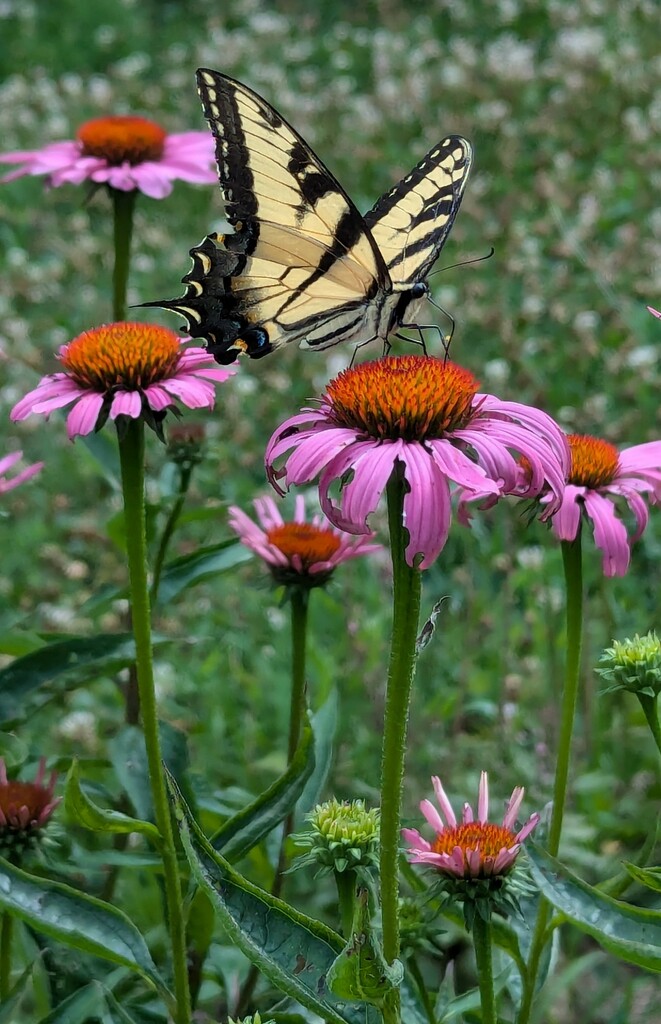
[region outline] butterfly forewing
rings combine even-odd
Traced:
[[[403,180],[382,196],[364,218],[385,261],[395,288],[400,289],[425,280],[446,240],[461,202],[472,161],[472,148],[466,140],[458,136],[448,136],[432,149]]]

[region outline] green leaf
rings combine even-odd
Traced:
[[[26,991],[31,978],[34,967],[34,962],[28,965],[12,987],[6,998],[0,1004],[0,1024],[14,1024],[20,1004]]]
[[[630,862],[624,862],[624,868],[633,879],[648,888],[656,892],[661,892],[661,867],[645,868],[641,868]]]
[[[255,800],[224,823],[210,840],[214,849],[221,850],[224,858],[233,863],[237,861],[256,845],[276,826],[283,821],[295,805],[315,767],[314,735],[310,722],[306,719],[299,744],[291,763],[286,772]]]
[[[61,883],[30,875],[5,861],[0,859],[0,904],[5,910],[24,921],[37,931],[79,950],[127,967],[152,983],[163,996],[171,1001],[171,997],[157,971],[143,937],[128,917],[116,908]]]
[[[125,726],[109,743],[110,758],[117,778],[128,797],[138,818],[143,821],[154,820],[149,773],[144,738],[141,728],[134,726]],[[182,781],[189,764],[187,741],[184,733],[165,722],[159,722],[159,732],[162,756],[164,762],[179,784],[183,785]]]
[[[133,638],[130,634],[101,634],[94,637],[69,639],[48,644],[33,652],[14,661],[0,672],[0,721],[5,728],[17,726],[33,713],[35,708],[43,706],[61,691],[74,688],[101,676],[110,676],[133,661],[135,657]]]
[[[527,847],[532,875],[543,894],[553,906],[582,930],[592,936],[604,948],[625,961],[656,972],[661,971],[661,912],[635,907],[613,899],[581,880],[561,863],[532,842]]]
[[[305,786],[296,808],[298,819],[302,818],[306,814],[317,804],[326,782],[332,764],[334,744],[338,721],[338,694],[337,689],[333,689],[320,709],[312,715],[312,728],[314,736],[315,767]]]
[[[104,832],[125,834],[135,832],[146,835],[151,841],[159,845],[161,840],[160,833],[153,823],[134,818],[117,811],[98,807],[85,793],[81,787],[79,763],[74,760],[67,776],[64,801],[67,813],[81,826],[95,832]]]
[[[391,994],[402,985],[403,966],[400,960],[394,960],[391,966],[385,959],[382,949],[371,925],[368,890],[362,887],[356,898],[350,936],[344,948],[334,961],[325,977],[328,988],[337,996],[353,1001],[363,1001],[382,1008]]]
[[[275,986],[331,1024],[378,1024],[379,1013],[365,1004],[348,1003],[334,996],[328,989],[325,982],[326,974],[344,945],[342,938],[323,924],[296,911],[281,900],[273,897],[245,879],[217,852],[204,837],[183,801],[174,781],[170,780],[175,812],[185,851],[196,879],[209,895],[229,937]]]
[[[55,1008],[39,1021],[39,1024],[87,1024],[91,1017],[95,1020],[103,1019],[102,1014],[106,1006],[103,986],[98,982],[92,981],[59,1003]]]
[[[231,570],[252,558],[253,554],[237,540],[231,539],[217,544],[198,549],[196,551],[173,560],[166,564],[160,581],[158,593],[158,602],[164,604],[172,601],[188,588],[206,579]]]
[[[28,757],[28,745],[19,737],[11,733],[0,732],[0,755],[3,759],[7,768],[12,768],[22,765]]]

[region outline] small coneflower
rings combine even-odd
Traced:
[[[90,181],[96,184],[105,184],[120,191],[139,191],[152,198],[161,199],[170,194],[175,179],[198,184],[212,184],[217,180],[214,159],[214,142],[210,133],[199,131],[169,134],[157,123],[139,116],[107,116],[91,120],[81,125],[74,140],[54,142],[37,149],[0,154],[0,163],[21,165],[1,178],[0,182],[8,182],[25,175],[45,175],[47,184],[53,187]]]
[[[328,385],[318,409],[307,409],[283,423],[271,438],[266,453],[267,474],[277,490],[308,482],[318,476],[322,510],[337,527],[359,534],[369,532],[368,518],[375,510],[392,473],[399,468],[405,478],[404,523],[410,539],[405,553],[408,564],[425,568],[433,562],[447,541],[451,518],[451,485],[457,486],[465,496],[496,497],[516,490],[521,478],[515,455],[526,457],[530,471],[524,496],[531,497],[547,486],[560,498],[570,460],[564,435],[550,417],[541,410],[478,393],[478,383],[470,372],[452,363],[427,356],[411,355],[385,358],[347,369]],[[328,488],[336,481],[343,482],[340,505],[331,498]],[[284,466],[276,467],[284,456]]]
[[[506,875],[513,867],[524,840],[529,836],[540,820],[539,814],[533,814],[521,829],[516,830],[515,821],[524,796],[524,787],[516,787],[511,795],[501,826],[488,821],[489,800],[487,772],[482,771],[480,778],[477,809],[477,818],[468,802],[463,805],[462,822],[458,822],[450,802],[438,777],[431,777],[440,813],[430,800],[422,800],[420,810],[436,833],[435,839],[430,843],[415,829],[403,829],[402,833],[409,845],[408,856],[412,863],[422,863],[434,868],[442,874],[457,878],[487,878]]]
[[[487,772],[481,772],[476,816],[469,803],[464,803],[461,823],[457,818],[439,778],[431,777],[439,810],[430,800],[424,799],[419,807],[436,836],[430,843],[416,829],[404,828],[401,833],[409,846],[407,854],[411,862],[423,864],[437,871],[440,888],[464,904],[464,919],[470,929],[476,910],[485,921],[494,906],[503,912],[516,906],[515,888],[526,889],[520,881],[517,887],[509,884],[508,876],[512,871],[524,841],[540,821],[540,814],[534,813],[521,828],[517,829],[516,820],[524,795],[524,787],[516,787],[509,800],[502,824],[488,822],[489,800]]]
[[[552,517],[553,532],[562,541],[572,541],[576,539],[584,516],[592,523],[596,546],[603,552],[603,571],[606,576],[624,575],[629,567],[631,545],[642,535],[649,518],[648,507],[642,495],[649,494],[653,503],[661,500],[661,441],[648,442],[619,451],[607,441],[587,435],[573,434],[568,436],[571,453],[571,466],[562,495],[561,504]],[[625,524],[619,517],[615,501],[622,497],[633,514],[636,524],[635,532],[629,537]]]
[[[28,466],[16,473],[12,478],[7,475],[21,459],[23,454],[20,450],[11,453],[0,459],[0,495],[11,490],[36,475],[44,466],[44,462],[38,462]]]
[[[146,423],[158,432],[166,411],[178,412],[177,401],[190,408],[212,407],[215,400],[215,384],[226,380],[236,371],[218,367],[204,348],[187,346],[186,340],[165,327],[134,322],[117,322],[90,329],[59,350],[58,358],[64,369],[42,379],[38,386],[15,405],[10,414],[13,421],[20,421],[32,414],[48,416],[53,410],[75,403],[66,420],[69,439],[100,429],[107,419],[143,417]]]
[[[18,780],[8,780],[4,759],[0,757],[0,853],[10,859],[17,859],[24,850],[35,844],[56,807],[61,802],[61,798],[53,798],[57,774],[54,770],[51,774],[46,782],[45,758],[41,758],[37,775],[32,783]]]
[[[233,506],[229,508],[229,523],[244,545],[261,557],[268,566],[276,583],[288,586],[292,585],[310,588],[324,585],[338,565],[348,560],[380,549],[380,545],[372,543],[372,535],[357,537],[343,532],[333,527],[320,515],[314,515],[310,521],[305,521],[305,499],[299,495],[296,500],[293,520],[285,521],[275,501],[269,497],[256,499],[253,503],[260,526],[253,522],[239,507]]]
[[[370,869],[378,867],[379,833],[379,809],[367,809],[362,800],[340,801],[334,798],[318,806],[306,817],[310,825],[309,830],[291,836],[298,847],[306,849],[307,853],[298,857],[295,866],[299,868],[308,865],[315,865],[318,869],[317,876],[331,872],[341,873],[363,869]]]

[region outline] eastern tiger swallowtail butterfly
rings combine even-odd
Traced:
[[[274,108],[248,87],[215,71],[200,68],[196,78],[205,116],[216,140],[216,159],[226,215],[234,233],[209,235],[190,251],[194,266],[182,280],[187,289],[181,298],[147,303],[176,311],[186,319],[190,335],[206,339],[209,352],[222,364],[232,363],[242,351],[258,359],[290,341],[315,350],[350,341],[361,344],[380,338],[386,345],[389,335],[414,318],[428,291],[426,277],[437,259],[459,208],[471,165],[472,149],[466,139],[453,135],[443,139],[363,217],[345,191],[301,137]]]

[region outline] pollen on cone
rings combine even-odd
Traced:
[[[109,116],[91,120],[81,125],[77,132],[77,137],[81,144],[85,155],[103,158],[111,164],[120,164],[126,162],[133,165],[146,161],[160,159],[163,153],[166,133],[157,123],[139,116]]]

